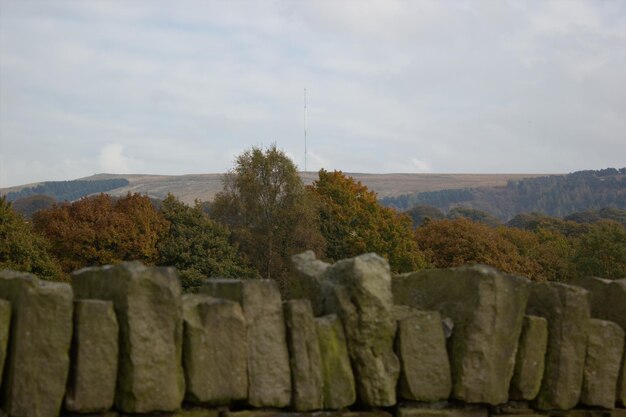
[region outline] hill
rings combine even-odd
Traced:
[[[379,198],[394,197],[410,193],[455,189],[477,188],[499,186],[504,186],[509,181],[515,181],[525,178],[541,176],[538,174],[385,174],[346,173],[362,183],[377,194]],[[81,181],[96,181],[120,179],[127,180],[129,184],[105,191],[114,196],[123,196],[129,192],[145,194],[153,198],[164,199],[168,192],[173,194],[186,203],[193,203],[195,199],[206,201],[211,201],[216,193],[221,191],[223,174],[198,174],[171,176],[165,175],[154,175],[132,174],[127,175],[109,174],[99,174],[79,179]],[[19,192],[25,188],[35,187],[43,183],[0,189],[0,196],[12,192]],[[318,176],[317,172],[302,172],[301,176],[306,184],[312,183]]]
[[[110,178],[108,179],[86,180],[60,181],[53,181],[40,183],[32,186],[25,186],[18,190],[6,192],[6,197],[8,201],[12,201],[37,196],[46,196],[59,201],[72,201],[78,199],[83,196],[93,194],[105,192],[128,185],[128,180],[121,178]]]
[[[626,209],[626,168],[610,168],[596,171],[580,171],[569,174],[511,180],[503,186],[443,190],[414,193],[396,197],[391,196],[382,198],[383,204],[403,210],[422,205],[432,206],[447,212],[454,208],[460,207],[488,212],[506,222],[519,213],[537,212],[556,217],[563,217],[573,213],[610,207]]]

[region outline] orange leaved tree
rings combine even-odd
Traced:
[[[360,183],[338,171],[331,172],[321,169],[318,178],[311,187],[321,202],[320,212],[321,230],[327,244],[326,256],[334,260],[355,256],[367,252],[374,252],[387,258],[393,272],[408,272],[425,267],[425,261],[413,238],[412,223],[410,217],[383,206],[377,201],[376,194]]]
[[[138,194],[129,194],[125,197],[117,199],[105,194],[87,197],[71,203],[56,205],[49,209],[38,211],[33,218],[35,230],[51,242],[51,251],[60,262],[65,272],[88,266],[116,263],[126,260],[140,260],[149,264],[154,263],[158,258],[157,241],[166,232],[168,224],[161,214],[155,210],[149,198]]]

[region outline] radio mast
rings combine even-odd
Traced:
[[[306,87],[304,90],[304,172],[306,172]]]

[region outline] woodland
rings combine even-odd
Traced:
[[[276,280],[282,292],[288,291],[291,256],[310,249],[321,259],[332,261],[374,251],[388,260],[393,273],[476,264],[487,264],[508,273],[525,276],[536,281],[567,281],[575,277],[592,275],[610,279],[626,278],[626,210],[619,208],[626,189],[626,169],[582,172],[552,179],[535,178],[508,185],[501,191],[511,195],[510,199],[522,207],[506,224],[502,220],[502,212],[493,214],[479,209],[480,205],[449,205],[477,191],[467,190],[445,193],[426,193],[429,198],[395,199],[394,207],[359,182],[339,171],[319,171],[317,180],[308,186],[304,185],[293,162],[280,150],[273,146],[265,149],[251,148],[237,157],[234,168],[226,175],[223,189],[211,203],[197,201],[191,207],[170,194],[164,201],[155,201],[144,195],[132,194],[117,199],[102,192],[70,202],[57,202],[50,197],[32,194],[19,212],[7,196],[0,198],[0,267],[30,272],[48,280],[67,281],[70,272],[85,267],[139,259],[147,265],[177,266],[183,289],[194,292],[203,279],[213,277],[268,278]],[[570,201],[572,210],[578,207],[574,202],[601,195],[581,211],[570,210],[563,219],[550,209],[556,191]],[[616,187],[620,190],[611,197],[609,190]],[[404,213],[393,207],[408,208]]]

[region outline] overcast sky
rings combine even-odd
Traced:
[[[0,0],[0,187],[45,180],[73,179],[101,172],[122,173],[179,174],[224,172],[232,167],[235,155],[252,146],[268,146],[274,142],[304,169],[303,92],[307,88],[308,118],[308,170],[335,169],[352,172],[513,173],[558,173],[626,165],[626,0],[576,1],[476,1],[444,0],[318,1],[48,1]]]

